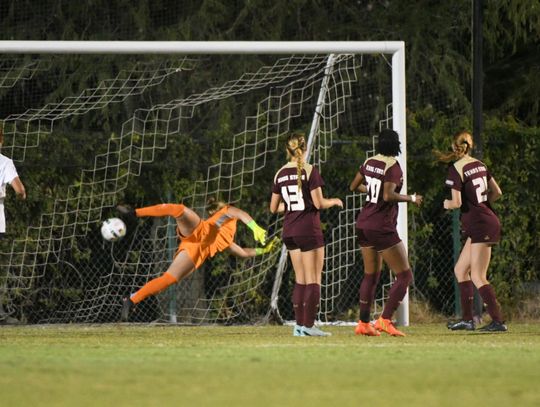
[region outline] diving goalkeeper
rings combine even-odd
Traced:
[[[123,300],[121,317],[121,321],[128,321],[131,308],[146,298],[162,291],[171,285],[177,283],[187,277],[202,265],[207,258],[225,250],[236,257],[249,258],[270,252],[277,243],[278,237],[266,244],[266,231],[258,225],[248,213],[240,209],[217,200],[209,200],[206,211],[211,215],[208,219],[201,219],[197,213],[182,204],[163,204],[135,209],[125,205],[118,205],[117,209],[122,216],[141,217],[159,217],[170,216],[175,218],[177,225],[177,235],[180,240],[180,244],[171,265],[163,275],[147,282],[143,287]],[[265,246],[257,248],[243,248],[234,242],[237,220],[239,220],[245,224],[252,230],[255,240]]]

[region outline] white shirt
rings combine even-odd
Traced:
[[[0,153],[0,199],[6,197],[6,185],[11,183],[18,175],[15,167],[12,160],[5,156]]]

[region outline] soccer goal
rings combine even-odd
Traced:
[[[284,139],[290,131],[302,131],[308,136],[309,160],[319,167],[326,184],[324,194],[342,197],[346,208],[322,213],[327,244],[320,313],[321,321],[355,320],[362,266],[353,226],[364,196],[349,193],[348,184],[373,147],[380,128],[395,128],[403,143],[400,159],[406,185],[405,65],[403,42],[138,42],[0,41],[0,97],[5,138],[2,153],[13,159],[30,197],[26,203],[6,198],[8,238],[0,242],[0,304],[14,316],[28,323],[83,322],[117,322],[122,297],[165,271],[177,247],[174,225],[165,219],[146,219],[128,224],[128,233],[122,240],[112,243],[103,241],[99,232],[101,221],[113,215],[118,201],[140,206],[179,200],[205,216],[205,201],[214,196],[247,210],[274,236],[281,234],[282,218],[267,211],[274,172],[285,162]],[[185,281],[138,305],[133,320],[187,323],[234,323],[263,321],[271,314],[282,320],[291,318],[290,293],[293,278],[284,248],[244,262],[220,253]],[[407,244],[407,210],[401,207],[397,226],[403,241]],[[251,234],[239,225],[236,239],[245,246],[253,245]],[[408,312],[406,299],[399,312],[400,323],[408,325]]]

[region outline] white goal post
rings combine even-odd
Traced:
[[[356,41],[310,42],[298,41],[294,42],[220,41],[209,42],[145,41],[0,41],[0,54],[142,54],[194,55],[227,54],[269,54],[280,55],[303,54],[313,55],[328,54],[385,54],[391,56],[392,86],[392,128],[399,133],[402,154],[398,158],[403,171],[403,190],[407,192],[407,169],[405,65],[405,44],[401,41]],[[406,204],[401,203],[398,219],[398,232],[405,245],[406,250],[408,245],[407,214]],[[398,323],[405,326],[409,324],[408,293],[397,312]],[[271,306],[277,307],[277,299],[273,298]],[[312,129],[313,134],[317,129]]]

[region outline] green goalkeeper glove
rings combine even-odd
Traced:
[[[255,220],[251,220],[247,225],[252,231],[255,239],[257,241],[264,245],[266,241],[266,231],[255,222]]]
[[[261,248],[256,248],[255,251],[256,255],[260,255],[265,254],[272,251],[279,243],[280,239],[276,236],[265,246]]]

